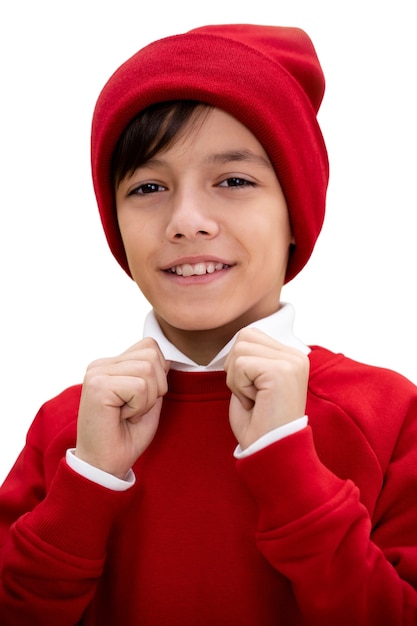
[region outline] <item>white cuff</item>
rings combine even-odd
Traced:
[[[244,458],[266,447],[271,444],[276,442],[306,427],[308,423],[308,418],[306,415],[302,417],[278,427],[267,433],[243,450],[239,444],[234,451],[234,458],[239,459]]]
[[[75,456],[74,451],[76,449],[69,449],[66,453],[66,462],[74,471],[91,481],[104,487],[114,491],[124,491],[130,488],[134,484],[136,479],[132,469],[129,470],[124,480],[118,478],[111,474],[97,468],[82,460]]]

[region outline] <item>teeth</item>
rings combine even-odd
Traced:
[[[203,275],[207,273],[211,274],[222,269],[230,267],[221,263],[207,262],[199,262],[194,265],[186,263],[184,264],[172,267],[169,271],[178,275],[187,277],[194,275]]]

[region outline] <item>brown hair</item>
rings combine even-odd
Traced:
[[[127,126],[118,140],[112,159],[112,179],[115,190],[125,177],[131,174],[140,166],[170,145],[173,140],[184,127],[198,107],[211,108],[206,104],[192,100],[179,100],[159,103],[152,105],[140,112]]]

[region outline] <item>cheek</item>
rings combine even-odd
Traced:
[[[274,208],[263,214],[259,212],[256,218],[252,223],[250,228],[246,229],[246,237],[255,249],[265,254],[266,257],[273,255],[285,256],[292,241],[292,233],[287,213],[274,207]]]
[[[270,213],[270,216],[263,225],[262,234],[258,231],[254,233],[254,237],[259,236],[259,240],[254,242],[257,250],[261,257],[266,272],[271,271],[280,280],[285,277],[292,239],[292,234],[287,214],[281,215],[276,213]]]
[[[147,249],[150,243],[153,239],[152,235],[149,231],[149,223],[138,219],[137,215],[131,215],[128,213],[121,212],[118,216],[118,222],[122,240],[129,263],[137,260],[147,254]]]
[[[293,243],[293,236],[288,213],[286,205],[284,206],[280,206],[278,210],[275,214],[275,219],[271,221],[271,237],[275,237],[276,244],[284,253],[288,250],[291,243]]]
[[[127,225],[119,222],[119,226],[121,234],[122,240],[126,255],[131,275],[133,279],[137,284],[141,283],[144,279],[145,268],[147,267],[147,258],[149,254],[146,243],[150,239],[140,236],[140,230],[136,228],[128,228],[125,226]]]

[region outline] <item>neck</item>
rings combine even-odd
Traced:
[[[239,330],[260,318],[259,316],[254,319],[253,316],[246,316],[235,320],[221,327],[217,327],[212,329],[194,330],[186,330],[174,327],[169,324],[155,312],[156,318],[166,338],[179,350],[190,359],[199,365],[208,365],[228,342],[234,337]],[[265,317],[276,311],[266,311],[261,317]]]
[[[174,329],[174,333],[170,327],[166,328],[164,324],[160,322],[161,328],[168,340],[172,343],[186,356],[199,365],[208,365],[220,351],[230,340],[235,335],[235,331],[227,331],[226,328],[222,334],[218,329],[198,331],[183,331],[180,329]]]

